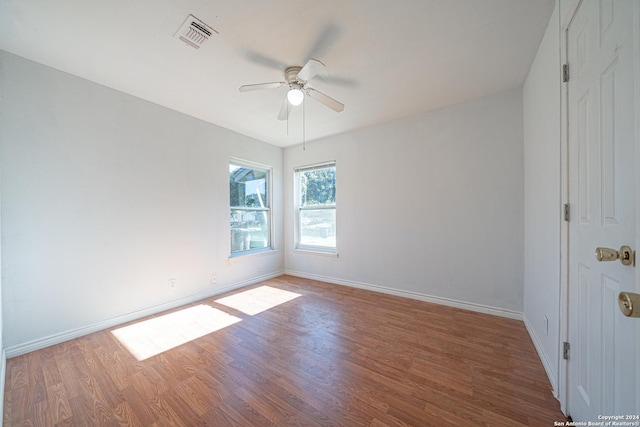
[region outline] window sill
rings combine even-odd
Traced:
[[[335,258],[339,258],[339,253],[337,252],[332,252],[320,250],[312,248],[296,248],[295,247],[294,252],[311,255],[317,255],[330,257]]]
[[[243,259],[256,257],[261,256],[273,255],[278,253],[277,249],[269,248],[265,248],[267,249],[262,249],[249,251],[245,251],[240,253],[235,253],[231,254],[228,258],[228,263],[233,263]]]

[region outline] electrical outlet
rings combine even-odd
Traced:
[[[176,287],[177,278],[173,277],[168,280],[168,287],[172,289]]]
[[[214,273],[211,277],[211,284],[216,284],[217,280],[217,275],[215,274]]]

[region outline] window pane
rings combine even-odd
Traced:
[[[306,245],[332,248],[336,248],[336,228],[335,223],[336,213],[335,209],[299,209],[300,217],[300,245]]]
[[[304,206],[331,205],[335,204],[336,186],[336,181],[335,166],[321,169],[304,171],[300,173],[300,206]]]
[[[236,254],[249,251],[271,248],[271,227],[271,213],[269,205],[270,179],[270,169],[252,165],[232,162],[229,165],[230,198],[230,227],[231,253]]]
[[[266,210],[255,210],[231,209],[231,253],[235,252],[266,248],[270,247],[269,236],[269,222],[268,224],[269,212]]]
[[[230,164],[229,172],[230,182],[230,205],[233,207],[259,207],[263,208],[268,207],[268,171],[259,169]]]

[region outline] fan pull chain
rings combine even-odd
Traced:
[[[306,109],[306,98],[307,97],[303,98],[303,121],[302,126],[303,124],[303,151],[306,151],[306,125],[305,127],[306,119],[306,113],[305,115]]]

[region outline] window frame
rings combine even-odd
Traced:
[[[295,224],[294,229],[294,248],[296,251],[312,253],[333,256],[338,256],[338,248],[337,203],[338,195],[337,184],[338,170],[336,161],[326,161],[303,166],[295,167],[293,172],[294,188],[294,220]],[[335,189],[335,200],[333,204],[302,206],[302,198],[300,181],[300,177],[302,173],[315,170],[327,169],[334,168],[336,180]],[[302,233],[302,228],[301,213],[305,210],[325,210],[334,210],[336,242],[334,246],[330,247],[318,245],[305,244],[301,243]]]
[[[230,218],[233,211],[249,211],[266,212],[268,245],[262,248],[250,249],[239,251],[233,251],[232,242],[232,234],[231,219],[228,223],[229,229],[229,238],[228,242],[229,246],[229,259],[275,251],[273,237],[274,237],[273,212],[272,204],[273,200],[273,167],[268,165],[237,158],[229,158],[227,165],[229,167],[233,165],[242,168],[248,168],[261,171],[265,173],[267,182],[266,185],[267,194],[265,202],[266,208],[254,207],[232,206],[231,201],[230,176],[227,177],[228,187],[228,203]]]

